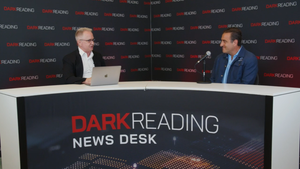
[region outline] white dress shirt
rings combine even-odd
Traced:
[[[93,59],[94,54],[93,53],[92,51],[89,57],[87,55],[87,53],[86,53],[78,47],[80,56],[81,56],[83,65],[83,78],[90,78],[92,75],[92,71],[93,67],[95,67]]]

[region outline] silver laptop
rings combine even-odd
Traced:
[[[109,85],[118,84],[120,75],[121,67],[122,66],[106,66],[102,67],[94,67],[92,71],[91,86],[105,85]]]

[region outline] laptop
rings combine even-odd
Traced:
[[[122,66],[106,66],[102,67],[94,67],[92,71],[91,86],[107,85],[111,85],[118,84],[120,75],[121,67]]]

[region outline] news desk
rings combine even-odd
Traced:
[[[248,169],[252,168],[263,169],[297,169],[299,165],[299,141],[300,115],[299,111],[300,89],[294,88],[251,85],[217,84],[200,84],[189,82],[164,82],[147,81],[143,82],[121,82],[117,85],[91,87],[84,85],[63,85],[34,87],[0,90],[0,126],[3,169],[98,169],[102,168],[141,169],[151,168],[158,169],[172,168],[173,169],[197,168],[218,169]]]

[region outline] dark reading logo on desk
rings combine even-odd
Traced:
[[[182,131],[189,132],[197,132],[215,135],[219,130],[219,117],[212,115],[207,116],[203,115],[173,113],[169,114],[165,113],[147,112],[134,112],[123,114],[119,113],[113,114],[112,113],[108,114],[85,116],[80,115],[71,117],[72,125],[72,132],[74,135],[72,142],[73,142],[72,149],[96,146],[110,145],[117,144],[121,145],[132,144],[158,144],[159,137],[163,137],[158,130]],[[104,131],[107,130],[122,130],[121,132],[115,135],[110,134],[108,135],[90,135],[85,137],[80,134],[75,134],[76,133],[95,131]],[[124,130],[139,131],[144,130],[145,133],[140,132],[136,133],[124,134]],[[149,134],[146,130],[152,130]],[[154,131],[157,130],[157,133]]]

